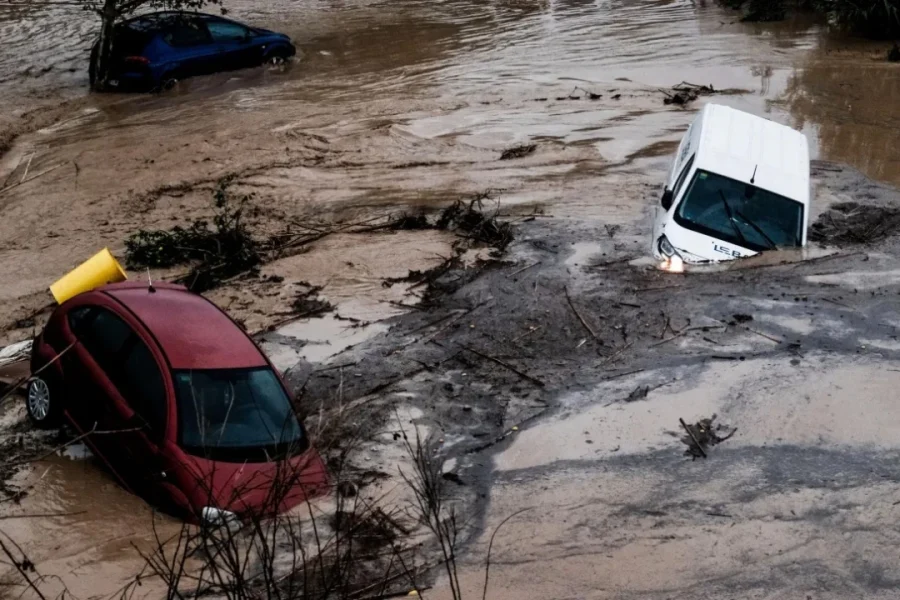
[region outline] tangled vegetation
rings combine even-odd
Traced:
[[[129,268],[166,268],[181,264],[194,263],[192,270],[178,281],[198,293],[210,289],[223,280],[257,266],[262,262],[260,244],[253,238],[241,219],[248,197],[243,197],[236,204],[228,195],[226,181],[219,183],[214,195],[215,211],[211,226],[206,220],[199,220],[186,227],[176,226],[168,230],[141,230],[126,239],[126,260]]]
[[[784,18],[789,10],[810,10],[825,15],[830,23],[870,37],[888,38],[900,35],[900,0],[720,0],[724,5],[744,11],[743,21],[776,21]]]

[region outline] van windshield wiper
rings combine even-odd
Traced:
[[[736,211],[735,214],[739,217],[765,239],[768,245],[768,249],[771,250],[777,249],[777,245],[768,234],[766,234],[764,230],[751,220],[749,219],[741,213]]]
[[[720,188],[719,193],[724,207],[725,207],[727,216],[730,224],[741,240],[744,245],[748,246],[749,242],[748,242],[737,224],[732,210],[723,191]]]

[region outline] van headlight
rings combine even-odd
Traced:
[[[658,248],[661,254],[665,256],[670,258],[674,256],[679,256],[678,253],[668,240],[666,236],[664,235],[659,238],[658,244]]]
[[[682,257],[675,249],[668,240],[664,234],[658,241],[658,248],[660,252],[665,258],[663,262],[659,265],[659,269],[674,273],[684,273],[684,262]]]

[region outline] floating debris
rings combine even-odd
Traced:
[[[707,449],[729,439],[737,432],[737,428],[732,428],[726,425],[719,424],[713,425],[717,415],[713,414],[710,418],[701,419],[693,424],[688,424],[682,419],[678,419],[681,425],[688,435],[680,439],[688,447],[684,454],[693,458],[707,458]],[[731,429],[730,433],[723,436],[719,433]]]
[[[629,396],[625,398],[625,402],[632,402],[646,398],[650,390],[650,386],[645,385],[636,387],[629,395]]]
[[[699,85],[686,82],[681,83],[672,87],[671,91],[661,90],[666,97],[664,100],[664,105],[675,105],[684,106],[696,100],[700,96],[713,95],[717,92],[712,85]]]
[[[537,145],[535,144],[527,144],[523,145],[520,145],[504,150],[500,157],[500,160],[511,160],[525,157],[535,152]]]

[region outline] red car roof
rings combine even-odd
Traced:
[[[172,369],[211,369],[260,367],[269,365],[262,353],[242,329],[214,304],[201,296],[191,293],[185,287],[166,284],[155,284],[155,292],[151,293],[146,283],[130,282],[108,285],[98,289],[119,301],[138,317],[155,337],[169,361]]]

